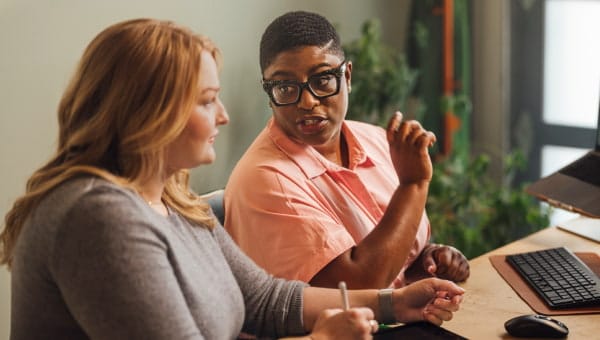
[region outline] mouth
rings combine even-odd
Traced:
[[[218,131],[215,133],[210,137],[209,136],[208,142],[210,143],[214,143],[216,139],[218,134],[220,133]]]
[[[302,133],[310,135],[319,133],[327,126],[328,119],[318,116],[314,116],[310,117],[304,117],[296,121],[296,123]]]
[[[328,120],[326,118],[322,117],[318,117],[314,116],[316,117],[304,117],[296,121],[298,125],[308,126],[313,125],[317,125],[326,120]]]

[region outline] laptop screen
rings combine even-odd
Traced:
[[[596,139],[596,143],[595,150],[599,152],[600,152],[600,105],[599,103],[598,114],[597,126],[596,135],[597,133]]]

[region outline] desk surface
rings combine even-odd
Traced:
[[[470,339],[516,339],[507,334],[504,328],[504,321],[523,314],[531,314],[535,313],[512,289],[494,269],[488,257],[494,255],[517,253],[561,246],[565,246],[575,252],[594,252],[600,254],[600,244],[554,227],[549,227],[524,238],[475,258],[470,261],[471,274],[469,279],[460,285],[466,289],[465,298],[459,312],[455,313],[453,320],[444,323],[443,327]],[[591,314],[587,315],[560,315],[552,317],[566,324],[570,331],[568,339],[592,339],[597,338],[600,331],[600,314]],[[586,219],[582,217],[575,220]]]

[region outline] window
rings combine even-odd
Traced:
[[[600,36],[600,2],[580,0],[548,0],[546,4],[544,29],[543,110],[542,118],[544,123],[562,126],[571,126],[591,129],[595,131],[597,125],[598,107],[600,100],[600,44],[598,40]],[[548,175],[581,156],[596,143],[593,143],[583,148],[575,148],[548,144],[542,145],[541,168],[541,176]],[[574,217],[574,215],[557,209],[552,216],[552,224]]]
[[[595,129],[600,92],[600,1],[570,0],[548,0],[546,4],[544,32],[544,42],[543,121],[549,124],[572,126]]]
[[[594,146],[600,96],[600,45],[597,40],[600,35],[600,1],[578,0],[547,0],[534,2],[528,1],[513,1],[511,10],[511,146],[525,150],[530,163],[528,171],[519,180],[530,182],[553,172],[573,161]],[[555,208],[550,224],[573,218],[573,214]]]

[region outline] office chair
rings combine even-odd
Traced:
[[[224,189],[218,189],[201,195],[211,207],[212,211],[219,221],[221,225],[224,225],[225,211],[223,200],[224,196]]]

